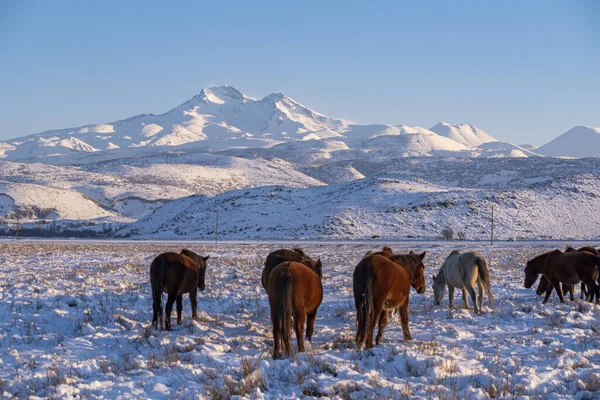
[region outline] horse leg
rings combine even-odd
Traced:
[[[294,326],[297,339],[298,347],[298,352],[305,352],[303,337],[304,326],[306,319],[306,311],[302,310],[296,314],[296,318],[294,320]]]
[[[574,285],[567,285],[563,284],[563,294],[566,293],[567,293],[570,295],[570,299],[573,303],[574,299]]]
[[[484,288],[484,284],[481,278],[479,278],[477,282],[478,289],[479,293],[478,300],[479,307],[482,308],[484,300],[483,299]]]
[[[158,319],[159,309],[158,311],[159,305],[158,307],[155,301],[153,301],[153,315],[152,324],[153,326],[157,326],[158,324]]]
[[[561,286],[560,282],[555,278],[552,282],[552,284],[555,288],[559,297],[561,303],[565,303],[565,302]]]
[[[197,288],[194,288],[190,293],[190,299],[192,311],[192,319],[196,320],[195,319],[197,318]]]
[[[587,301],[592,302],[594,301],[594,295],[596,298],[596,304],[600,304],[600,300],[599,296],[600,294],[600,290],[598,286],[594,281],[588,281],[590,282],[586,282],[587,292]]]
[[[400,307],[400,312],[401,322],[405,341],[406,340],[412,340],[412,338],[409,330],[408,315],[408,296]]]
[[[308,341],[312,343],[312,337],[314,330],[314,326],[316,318],[317,313],[316,309],[314,313],[307,314],[307,326],[306,337]]]
[[[580,298],[582,301],[585,297],[586,299],[585,292],[585,284],[582,282],[581,281],[580,288]]]
[[[545,297],[543,301],[543,304],[545,304],[547,303],[552,291],[554,288],[552,284],[550,283],[548,283],[548,288],[547,286]]]
[[[173,306],[176,300],[176,296],[174,295],[169,294],[168,297],[166,305],[165,316],[165,328],[168,332],[169,331],[171,330],[171,321],[170,319]]]
[[[378,331],[376,338],[376,345],[380,345],[382,340],[383,334],[384,329],[387,324],[388,320],[388,311],[384,309],[381,313],[379,318]]]
[[[462,288],[462,294],[463,298],[464,306],[465,309],[469,309],[469,303],[467,290],[466,288]]]
[[[451,309],[453,308],[454,294],[455,288],[452,286],[448,285],[447,288],[448,286],[449,304],[449,309]]]
[[[281,333],[279,327],[274,321],[276,321],[277,320],[273,317],[273,313],[272,311],[273,330],[272,328],[273,333],[274,347],[273,355],[273,359],[277,359],[281,357],[280,343],[281,341],[280,337]]]
[[[474,304],[474,310],[476,314],[480,314],[480,310],[476,295],[474,288],[472,286],[468,286],[466,289],[469,293]]]
[[[388,312],[384,308],[384,300],[379,300],[374,303],[373,313],[369,321],[367,339],[366,337],[365,348],[369,349],[373,347],[373,337],[374,331],[378,321],[378,317],[380,316],[382,312]],[[401,314],[402,316],[402,310],[400,310]]]
[[[182,305],[183,295],[178,295],[176,299],[177,315],[177,324],[180,325],[182,324]]]

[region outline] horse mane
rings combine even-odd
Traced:
[[[573,252],[577,250],[571,246],[568,246],[565,250],[565,252]]]
[[[418,261],[416,265],[411,262],[406,261],[413,260],[420,260],[419,256],[413,253],[411,254],[397,254],[387,257],[393,262],[400,265],[408,271],[412,281],[414,281],[415,275],[415,267],[418,266]]]

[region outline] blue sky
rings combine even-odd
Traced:
[[[162,113],[194,96],[205,86],[228,84],[257,99],[272,92],[282,92],[321,113],[362,123],[386,123],[431,126],[440,121],[476,124],[500,140],[541,145],[576,125],[600,126],[600,1],[445,1],[393,2],[377,1],[273,2],[221,1],[217,2],[99,1],[0,1],[0,140],[51,129],[113,121],[142,113]]]

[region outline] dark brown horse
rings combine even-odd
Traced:
[[[322,265],[320,259],[311,263],[305,261],[304,263],[294,262],[283,262],[276,266],[269,275],[267,290],[271,312],[271,318],[273,326],[273,334],[274,344],[273,359],[281,357],[281,346],[287,357],[293,352],[290,342],[291,334],[292,318],[298,345],[298,352],[305,352],[303,336],[305,320],[307,324],[306,337],[309,343],[312,339],[317,311],[323,297],[322,280]]]
[[[197,317],[197,290],[204,291],[205,283],[206,261],[210,256],[202,257],[191,251],[185,249],[178,253],[168,252],[161,254],[155,258],[150,267],[150,277],[153,300],[153,325],[160,325],[160,329],[171,330],[171,324],[170,317],[173,305],[177,301],[177,323],[181,325],[182,301],[184,293],[189,293],[192,310],[192,319]],[[166,318],[163,322],[162,292],[169,294],[166,305]]]
[[[414,287],[418,293],[424,293],[426,288],[424,276],[424,267],[423,262],[426,252],[420,255],[410,254],[387,257],[375,254],[362,259],[355,269],[353,276],[353,287],[355,303],[357,314],[357,331],[355,342],[358,349],[364,346],[370,349],[373,345],[373,335],[376,324],[378,327],[378,332],[375,344],[380,345],[383,335],[383,331],[388,321],[388,309],[399,307],[402,326],[405,340],[411,340],[408,322],[408,307],[410,287]]]
[[[305,254],[301,248],[293,248],[292,250],[284,249],[277,250],[272,252],[267,256],[261,278],[262,287],[266,290],[268,289],[269,276],[272,270],[278,265],[286,261],[305,262],[309,265],[315,261],[312,258]]]
[[[548,287],[543,303],[547,302],[553,289],[557,291],[560,301],[565,303],[560,283],[571,285],[584,282],[589,289],[587,299],[588,301],[592,301],[595,294],[597,303],[600,293],[596,282],[599,276],[600,257],[588,252],[578,252],[564,253],[559,250],[555,250],[538,256],[533,259],[528,261],[525,270],[525,279],[524,284],[525,288],[530,288],[535,282],[539,274],[543,274],[550,284]]]
[[[582,247],[578,249],[573,249],[575,248],[569,246],[565,251],[565,253],[586,251],[596,255],[600,255],[600,251],[599,251],[593,247],[589,246]],[[548,282],[546,278],[542,274],[540,281],[536,290],[536,295],[542,295],[547,291],[548,287]],[[571,301],[574,301],[574,285],[562,284],[563,293],[569,293]],[[580,299],[587,298],[587,292],[585,284],[581,281],[580,288],[581,290],[580,295]]]

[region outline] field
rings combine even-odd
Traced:
[[[447,295],[441,307],[433,307],[431,278],[455,244],[392,244],[396,252],[424,251],[428,289],[422,296],[411,290],[410,327],[414,341],[404,343],[398,317],[394,315],[386,331],[383,344],[369,351],[354,351],[355,313],[351,292],[353,267],[367,250],[380,249],[380,244],[348,243],[305,244],[304,251],[323,260],[325,298],[318,312],[313,345],[308,352],[282,360],[271,360],[272,342],[268,301],[260,282],[263,260],[277,244],[185,244],[189,248],[209,257],[205,291],[199,294],[199,319],[192,321],[188,296],[184,296],[183,325],[174,325],[173,332],[160,332],[151,328],[152,309],[148,270],[153,257],[166,250],[180,250],[183,245],[170,243],[0,242],[0,301],[0,397],[85,398],[230,398],[296,398],[306,396],[352,399],[368,398],[477,399],[481,398],[582,399],[600,398],[600,307],[578,300],[561,305],[555,294],[545,306],[533,289],[523,289],[523,270],[526,260],[552,247],[548,244],[500,244],[493,246],[474,244],[488,259],[497,309],[490,308],[487,298],[482,317],[463,309],[460,291],[455,297],[455,310],[447,310]]]

